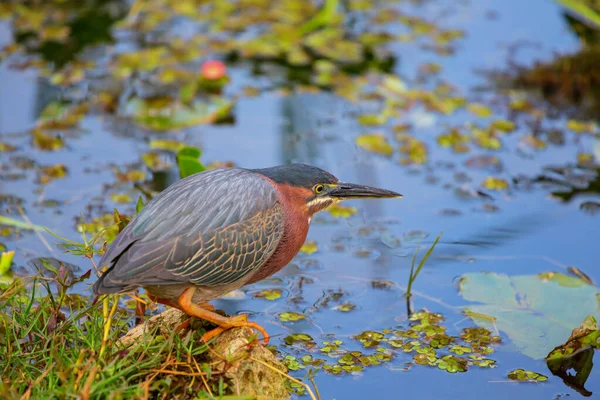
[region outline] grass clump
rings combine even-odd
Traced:
[[[177,393],[179,398],[211,398],[228,393],[227,383],[217,372],[211,371],[211,365],[206,361],[207,345],[197,345],[204,331],[200,329],[185,335],[161,335],[157,328],[148,331],[130,347],[124,348],[117,340],[130,329],[132,319],[128,310],[116,304],[111,328],[108,334],[108,340],[104,341],[106,317],[100,302],[92,304],[82,296],[69,293],[71,286],[90,275],[75,277],[69,272],[59,270],[31,278],[17,278],[11,284],[0,287],[0,398],[63,398],[78,397],[83,399],[98,398],[124,399],[135,398],[159,398]],[[107,350],[101,355],[101,349],[105,341]]]

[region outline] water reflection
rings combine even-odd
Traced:
[[[24,46],[29,53],[40,55],[44,60],[52,63],[55,68],[59,69],[78,58],[88,47],[104,44],[113,43],[112,26],[125,15],[128,6],[127,1],[119,0],[68,0],[58,2],[54,1],[50,2],[51,9],[40,8],[40,13],[45,13],[57,23],[56,32],[49,29],[45,32],[35,29],[26,18],[15,24],[14,36],[17,43]],[[34,1],[24,1],[25,4],[31,3],[35,4],[40,2]]]

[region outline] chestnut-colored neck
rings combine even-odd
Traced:
[[[309,227],[309,217],[311,217],[305,199],[311,195],[311,191],[303,188],[299,188],[287,185],[279,185],[272,183],[278,191],[281,206],[284,213],[285,226],[283,236],[276,250],[264,267],[258,269],[257,273],[251,279],[249,283],[253,283],[266,278],[285,267],[296,255],[305,242]]]

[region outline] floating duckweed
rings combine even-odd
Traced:
[[[480,118],[487,118],[491,116],[492,115],[492,111],[490,108],[483,104],[479,103],[471,103],[467,105],[467,110],[471,113]]]
[[[110,195],[111,200],[116,203],[131,203],[132,201],[131,197],[126,194],[122,193],[121,194],[115,193],[114,193]]]
[[[493,121],[490,125],[490,129],[498,130],[505,133],[509,133],[515,130],[516,126],[514,122],[507,120],[501,119]]]
[[[394,334],[397,336],[407,338],[417,338],[419,337],[419,333],[412,329],[408,329],[404,331],[402,330],[398,330],[394,331]]]
[[[472,352],[471,348],[464,346],[458,345],[454,345],[448,350],[458,355],[462,355],[466,353],[470,353]]]
[[[400,339],[391,339],[387,341],[388,345],[389,345],[395,348],[402,348],[404,344],[404,342]]]
[[[309,365],[317,367],[322,365],[325,364],[325,360],[316,358],[313,358],[313,356],[309,354],[305,354],[307,355],[302,356],[301,360],[305,365]]]
[[[454,339],[451,337],[444,334],[435,334],[431,339],[430,345],[434,348],[440,348],[448,346]]]
[[[428,159],[428,152],[426,144],[422,141],[407,135],[397,135],[397,138],[402,144],[398,150],[404,155],[400,159],[400,164],[404,165],[419,164],[425,164]]]
[[[548,377],[546,376],[532,371],[520,369],[516,369],[508,373],[509,379],[521,382],[532,382],[534,383],[547,381]]]
[[[335,204],[326,209],[333,217],[340,218],[348,218],[356,214],[359,211],[354,207],[348,206],[344,206],[339,204]]]
[[[450,355],[448,355],[443,357],[437,361],[437,367],[440,369],[445,370],[450,373],[463,372],[467,371],[467,360]]]
[[[501,178],[493,177],[489,176],[483,181],[482,181],[481,185],[485,188],[489,190],[495,190],[499,191],[508,189],[509,185],[507,181]]]
[[[281,361],[288,369],[292,371],[296,371],[300,369],[304,369],[305,367],[304,365],[300,364],[296,358],[294,356],[290,355],[286,355]]]
[[[280,321],[285,322],[293,322],[301,320],[307,318],[303,315],[295,312],[284,312],[280,314],[279,313],[279,317]]]
[[[306,395],[307,391],[305,386],[299,383],[287,379],[285,382],[286,384],[287,389],[290,393],[301,396]]]
[[[589,133],[594,132],[594,126],[593,122],[586,122],[574,120],[570,120],[568,121],[567,122],[566,127],[574,132],[579,133]]]
[[[58,164],[46,166],[41,167],[39,175],[39,184],[46,184],[50,182],[55,179],[60,179],[65,178],[68,174],[68,170],[65,164],[59,163]]]
[[[263,289],[263,290],[256,292],[253,293],[253,297],[260,298],[272,301],[281,298],[282,294],[282,290],[280,289]]]
[[[460,336],[462,340],[468,343],[484,344],[501,343],[501,338],[496,335],[492,335],[492,332],[487,329],[479,327],[471,327],[469,328],[464,328],[462,331]]]
[[[318,247],[316,242],[311,240],[309,241],[308,241],[301,247],[300,252],[305,254],[310,255],[318,251]]]
[[[352,303],[347,301],[335,307],[334,309],[338,311],[345,312],[349,312],[355,309],[356,307],[357,306]]]
[[[308,343],[313,342],[313,338],[310,335],[302,333],[297,333],[289,335],[285,339],[284,337],[284,341],[287,345],[291,345],[295,343]]]
[[[427,354],[416,354],[413,358],[413,359],[416,364],[423,365],[430,365],[432,366],[436,364],[437,360],[437,359],[435,355]]]
[[[388,141],[385,135],[378,133],[374,133],[370,134],[366,134],[359,136],[356,140],[356,145],[368,151],[380,154],[386,156],[391,156],[393,152],[393,147]]]
[[[491,359],[488,359],[481,357],[470,355],[469,357],[471,360],[472,364],[478,366],[482,368],[494,368],[496,365],[496,361]]]
[[[457,153],[461,153],[468,152],[469,148],[467,144],[471,139],[470,137],[466,135],[461,133],[458,128],[452,128],[449,133],[438,136],[437,140],[441,147],[451,147],[453,151]]]
[[[354,337],[354,338],[358,340],[362,343],[364,347],[374,347],[378,345],[384,338],[384,334],[374,331],[366,331],[362,333]]]
[[[421,344],[419,341],[415,340],[412,341],[404,343],[403,347],[402,347],[404,352],[411,352],[418,348],[420,348]]]

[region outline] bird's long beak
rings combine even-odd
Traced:
[[[400,194],[392,191],[361,185],[341,182],[328,193],[332,198],[336,198],[341,200],[354,199],[377,198],[399,198],[404,197]]]

